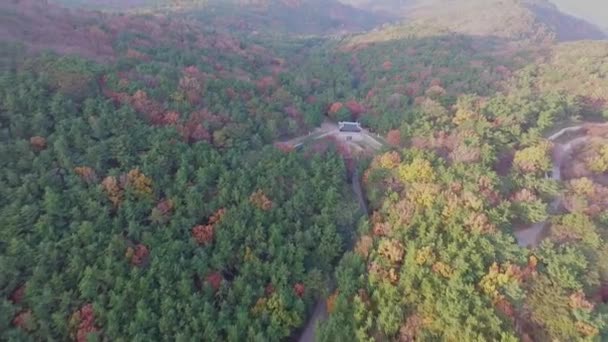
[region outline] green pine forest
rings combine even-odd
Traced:
[[[608,341],[608,130],[601,124],[608,119],[608,40],[594,40],[599,33],[563,14],[543,0],[450,0],[444,6],[428,0],[405,19],[367,10],[362,1],[171,1],[154,3],[98,0],[87,9],[80,1],[19,0],[0,4],[0,302],[0,341],[299,341],[312,328],[315,341]],[[288,143],[325,125],[347,120],[358,121],[383,144],[380,149],[356,148],[334,136],[306,140],[302,149]],[[564,127],[584,125],[583,135],[554,140],[548,138]],[[540,224],[543,236],[529,244],[522,244],[520,232]],[[565,146],[578,137],[579,142],[558,169],[554,168]],[[463,17],[448,19],[449,10],[462,10]],[[360,184],[366,209],[361,206],[356,189]],[[313,313],[320,305],[326,316],[319,319]],[[393,7],[389,0],[375,5]]]

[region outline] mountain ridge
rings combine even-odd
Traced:
[[[516,38],[537,29],[533,25],[543,25],[547,29],[554,32],[555,38],[561,41],[568,41],[584,39],[606,39],[606,34],[594,25],[582,19],[574,17],[559,10],[557,6],[546,0],[491,0],[487,1],[475,0],[381,0],[377,1],[355,0],[340,0],[346,3],[359,8],[371,11],[395,13],[408,23],[422,23],[429,26],[441,26],[458,33],[477,35],[495,35]]]

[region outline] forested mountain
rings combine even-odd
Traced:
[[[385,10],[403,17],[409,24],[435,30],[445,30],[456,33],[477,36],[493,36],[512,39],[556,39],[562,41],[586,39],[601,39],[606,36],[600,29],[584,21],[560,12],[555,5],[551,4],[548,0],[426,0],[390,0],[386,1],[362,2],[353,1],[353,5],[374,10]],[[348,0],[343,1],[349,4]]]
[[[608,336],[608,128],[592,123],[608,119],[608,44],[593,27],[561,13],[542,0],[358,1],[237,0],[233,1],[80,1],[10,0],[0,6],[0,135],[0,340],[152,341],[161,340],[257,341],[308,340],[309,318],[315,307],[330,314],[316,329],[317,341],[605,341]],[[371,150],[337,132],[335,121],[358,120],[366,130],[360,135],[378,140]]]
[[[335,0],[195,0],[167,1],[163,0],[143,1],[134,0],[121,2],[106,0],[83,1],[77,0],[53,0],[54,2],[78,8],[100,9],[106,11],[115,12],[119,10],[127,10],[133,13],[154,13],[170,11],[172,16],[178,14],[198,17],[205,22],[207,26],[225,30],[249,32],[254,31],[263,31],[267,33],[318,34],[333,34],[368,30],[388,19],[389,16],[372,13],[352,7]]]

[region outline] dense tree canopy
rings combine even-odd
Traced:
[[[602,341],[608,339],[608,128],[587,124],[557,140],[548,138],[556,129],[581,121],[600,121],[608,112],[606,42],[557,43],[560,33],[553,16],[539,17],[524,1],[471,1],[469,15],[484,14],[480,22],[460,17],[438,26],[447,9],[425,13],[412,24],[391,24],[363,34],[313,37],[296,34],[355,30],[372,24],[381,17],[358,17],[362,12],[333,1],[323,8],[320,1],[239,1],[220,3],[174,1],[143,9],[139,0],[128,3],[141,10],[126,14],[66,11],[43,0],[26,0],[0,4],[0,16],[14,29],[16,42],[0,44],[0,340],[151,341],[155,340],[268,341],[296,339],[316,305],[326,300],[329,316],[316,331],[318,341],[519,341]],[[333,121],[359,120],[380,146],[372,154],[356,142],[342,143]],[[333,138],[320,139],[311,132],[323,123]],[[541,234],[532,239],[520,233],[538,229]],[[369,216],[357,208],[369,206]],[[567,162],[556,165],[562,154]]]

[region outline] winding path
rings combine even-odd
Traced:
[[[585,123],[583,124],[564,128],[548,137],[548,140],[552,141],[555,145],[553,155],[552,179],[559,181],[562,179],[561,174],[561,170],[564,162],[572,153],[574,149],[588,142],[591,137],[589,136],[575,137],[564,143],[557,143],[556,141],[566,134],[577,134],[584,133],[590,127],[608,127],[608,123],[599,124],[595,123]],[[534,224],[528,228],[516,231],[515,234],[518,244],[523,247],[533,247],[539,244],[543,237],[548,221],[542,221]],[[556,212],[561,205],[561,197],[556,197],[550,206],[550,212]]]

